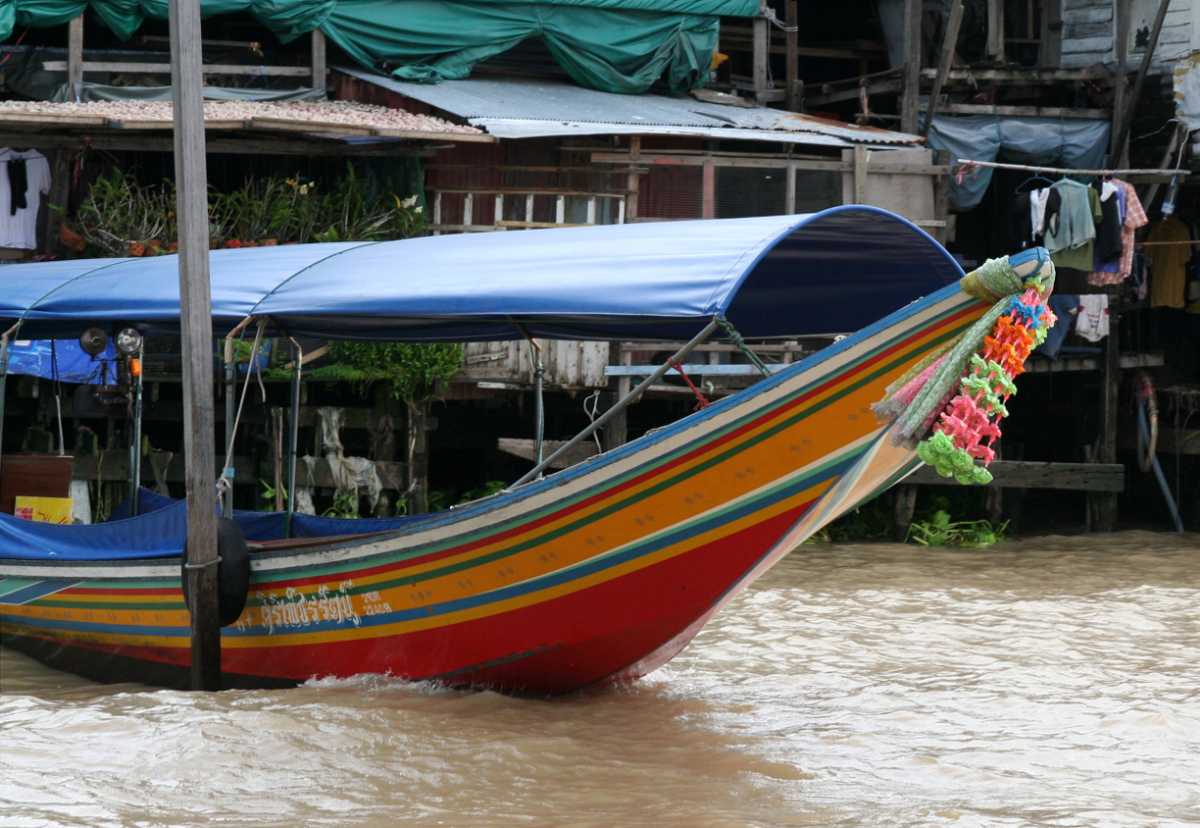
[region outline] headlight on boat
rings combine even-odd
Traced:
[[[124,355],[131,356],[138,353],[142,344],[142,336],[139,331],[131,327],[123,329],[117,333],[115,343],[117,350]]]
[[[96,327],[92,327],[84,331],[81,335],[79,341],[82,350],[90,356],[95,357],[102,353],[106,348],[108,341],[108,337],[104,330]]]

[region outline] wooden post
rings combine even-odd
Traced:
[[[1124,113],[1127,89],[1128,61],[1128,33],[1130,13],[1130,0],[1114,0],[1115,52],[1116,62],[1114,82],[1114,92],[1109,156],[1110,166],[1121,166],[1120,153],[1117,148],[1117,138],[1121,130],[1121,119]]]
[[[922,0],[905,0],[904,9],[903,49],[904,70],[901,103],[901,130],[910,133],[916,133],[918,124],[918,109],[920,86],[921,54],[921,34]]]
[[[407,468],[409,499],[409,514],[423,514],[429,511],[428,490],[428,426],[429,402],[407,402]]]
[[[327,83],[326,76],[327,72],[326,63],[326,42],[324,34],[318,29],[314,29],[311,34],[311,57],[312,83],[313,89],[325,92]]]
[[[626,179],[627,194],[626,198],[625,221],[630,222],[636,221],[639,215],[639,204],[640,176],[635,169],[639,159],[641,148],[641,136],[632,136],[629,140],[629,149],[630,169]]]
[[[790,215],[796,213],[796,174],[797,170],[794,163],[789,163],[786,170],[785,179],[785,185],[786,189],[785,196],[784,213]]]
[[[177,191],[176,208],[179,230],[179,274],[181,310],[183,417],[186,475],[187,525],[186,562],[191,604],[191,689],[216,690],[221,686],[220,635],[217,578],[218,553],[216,532],[215,493],[212,313],[209,267],[209,227],[205,139],[202,99],[200,0],[170,0],[169,19],[173,98],[175,179]]]
[[[1124,157],[1126,141],[1131,129],[1133,118],[1145,79],[1149,70],[1171,0],[1161,0],[1151,31],[1149,40],[1135,79],[1132,90],[1125,105],[1125,111],[1120,117],[1120,127],[1113,143],[1113,160],[1118,162]],[[1125,41],[1117,46],[1120,55],[1122,47],[1127,48],[1127,35]],[[1120,73],[1119,82],[1124,82],[1124,74]],[[1124,67],[1124,55],[1119,63]],[[1114,119],[1117,116],[1114,104]],[[1126,10],[1126,20],[1128,17],[1128,10]],[[1125,27],[1127,32],[1128,21]]]
[[[1119,314],[1115,312],[1115,306],[1110,302],[1109,334],[1105,341],[1105,356],[1102,377],[1099,446],[1094,462],[1105,463],[1116,463],[1117,455],[1118,398],[1121,378],[1119,343]],[[1090,510],[1095,531],[1108,532],[1115,530],[1118,508],[1118,496],[1111,492],[1099,492],[1090,494],[1091,502]]]
[[[623,409],[616,412],[610,419],[604,430],[605,444],[605,449],[610,450],[624,444],[628,439],[628,429],[627,411]],[[632,387],[632,379],[628,376],[621,376],[616,379],[616,395],[604,409],[611,409],[616,403],[628,396]],[[619,364],[626,366],[632,365],[632,353],[621,346],[620,342],[612,342],[610,346],[610,354],[617,353]],[[611,392],[607,392],[606,396],[612,396]]]
[[[930,95],[924,127],[921,131],[921,136],[927,136],[931,128],[943,87],[949,71],[953,63],[957,40],[964,10],[962,0],[956,0],[953,5],[946,26],[938,68]]]
[[[712,159],[708,157],[702,165],[702,191],[701,196],[702,218],[715,218],[716,214],[715,191],[715,164]]]
[[[853,192],[854,204],[865,204],[869,161],[869,151],[865,146],[857,145],[853,149]]]
[[[760,12],[760,16],[754,18],[752,22],[753,42],[753,82],[755,99],[761,104],[766,105],[766,93],[769,89],[770,25],[767,19]]]
[[[1004,11],[1004,0],[987,0],[987,19],[988,23],[986,47],[987,56],[994,62],[1001,64],[1005,63],[1005,34]]]
[[[68,100],[73,101],[80,100],[83,75],[83,38],[84,32],[83,25],[84,21],[82,13],[68,23],[68,50],[67,73]]]
[[[799,77],[798,58],[798,19],[797,0],[786,0],[785,13],[786,32],[785,41],[785,69],[786,109],[795,112],[802,111],[801,93],[802,87]]]
[[[47,218],[42,248],[44,253],[53,254],[61,248],[59,238],[64,215],[68,205],[72,175],[71,165],[73,152],[67,149],[59,149],[54,154],[52,182],[47,204]]]
[[[1061,63],[1062,39],[1062,0],[1044,0],[1042,13],[1038,62],[1039,66],[1047,68],[1058,68]]]

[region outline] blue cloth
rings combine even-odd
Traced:
[[[109,521],[91,525],[55,525],[18,519],[10,515],[0,514],[0,559],[65,560],[150,559],[180,555],[184,549],[187,530],[187,502],[163,496],[146,489],[140,489],[137,514],[133,515],[131,501],[124,501],[115,508]],[[297,514],[293,516],[293,538],[314,538],[397,530],[433,516],[423,515],[381,519],[358,519],[330,518]],[[235,510],[234,518],[248,541],[278,540],[285,537],[286,513]]]
[[[955,162],[960,159],[991,162],[999,160],[1013,163],[1083,169],[1103,167],[1109,139],[1110,123],[1102,120],[982,115],[959,116],[937,115],[927,137],[930,149],[948,151]],[[951,179],[949,191],[950,204],[957,210],[966,211],[978,205],[990,185],[993,169],[979,168],[966,177],[961,185]]]
[[[328,338],[422,341],[475,341],[523,338],[522,326],[532,336],[573,339],[688,338],[723,313],[748,337],[855,331],[962,276],[962,270],[936,241],[905,219],[877,208],[853,205],[809,215],[612,225],[541,232],[503,232],[426,237],[391,242],[310,244],[213,251],[210,255],[213,319],[218,331],[228,330],[249,315],[269,317],[274,331]],[[89,324],[107,328],[136,321],[153,331],[177,332],[179,315],[177,256],[57,261],[4,266],[0,320],[23,320],[21,334],[30,337],[75,336]]]
[[[9,344],[7,373],[53,379],[68,383],[108,385],[117,383],[116,354],[111,341],[100,355],[93,357],[82,350],[78,340],[33,340],[18,340]]]

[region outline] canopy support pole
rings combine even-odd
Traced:
[[[2,471],[3,447],[3,431],[5,419],[6,390],[9,353],[8,349],[10,336],[14,335],[19,327],[19,322],[0,335],[0,471]]]
[[[131,468],[131,514],[136,516],[139,512],[139,496],[142,462],[142,435],[143,417],[144,339],[143,344],[139,346],[136,357],[131,359],[130,364],[134,374],[134,400]]]
[[[535,464],[541,464],[543,459],[545,418],[544,413],[544,377],[545,373],[541,347],[522,324],[513,322],[525,337],[531,348],[531,357],[533,362],[535,385]]]
[[[296,471],[300,409],[301,376],[303,357],[302,349],[295,339],[289,337],[292,347],[294,370],[291,383],[290,413],[287,456],[287,483],[285,537],[291,538],[293,518],[295,511],[296,481]]]
[[[228,518],[233,518],[233,484],[234,480],[233,455],[237,412],[236,395],[236,374],[235,341],[253,318],[248,315],[226,335],[224,345],[225,423],[226,463],[220,474],[226,482],[221,490],[222,514]]]
[[[707,340],[720,324],[720,317],[713,317],[705,327],[627,394],[570,440],[565,443],[507,488],[511,490],[527,482],[540,474],[555,461],[609,422],[614,417],[640,398],[643,393],[672,369],[675,363],[680,362],[695,348]]]

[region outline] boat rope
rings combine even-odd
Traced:
[[[884,399],[872,407],[884,420],[894,420],[892,442],[917,449],[918,456],[944,477],[951,477],[961,483],[987,484],[993,477],[986,467],[995,459],[994,442],[1000,437],[999,420],[1007,416],[1006,400],[1017,391],[1014,383],[1031,351],[1041,343],[1056,319],[1046,303],[1054,286],[1054,266],[1045,248],[1032,248],[1010,257],[992,259],[959,280],[963,292],[992,306],[957,339],[912,367],[905,375],[888,387]]]
[[[595,390],[592,394],[585,398],[583,402],[583,409],[585,414],[589,419],[589,423],[594,423],[598,414],[598,407],[601,395],[601,390]],[[602,453],[603,449],[598,431],[591,433],[597,448],[597,453]]]
[[[672,360],[670,364],[681,376],[696,398],[696,403],[695,410],[702,410],[712,403],[693,382],[685,371],[682,364],[676,360]]]
[[[222,497],[226,491],[232,487],[233,453],[241,417],[247,393],[251,380],[257,369],[259,352],[267,320],[263,318],[259,320],[253,345],[247,365],[247,375],[244,382],[229,439],[227,443],[227,450],[222,472],[217,482],[218,498]]]
[[[770,370],[763,361],[746,343],[739,331],[725,317],[719,317],[717,321],[731,343],[738,347],[751,363],[765,376],[770,376]]]

